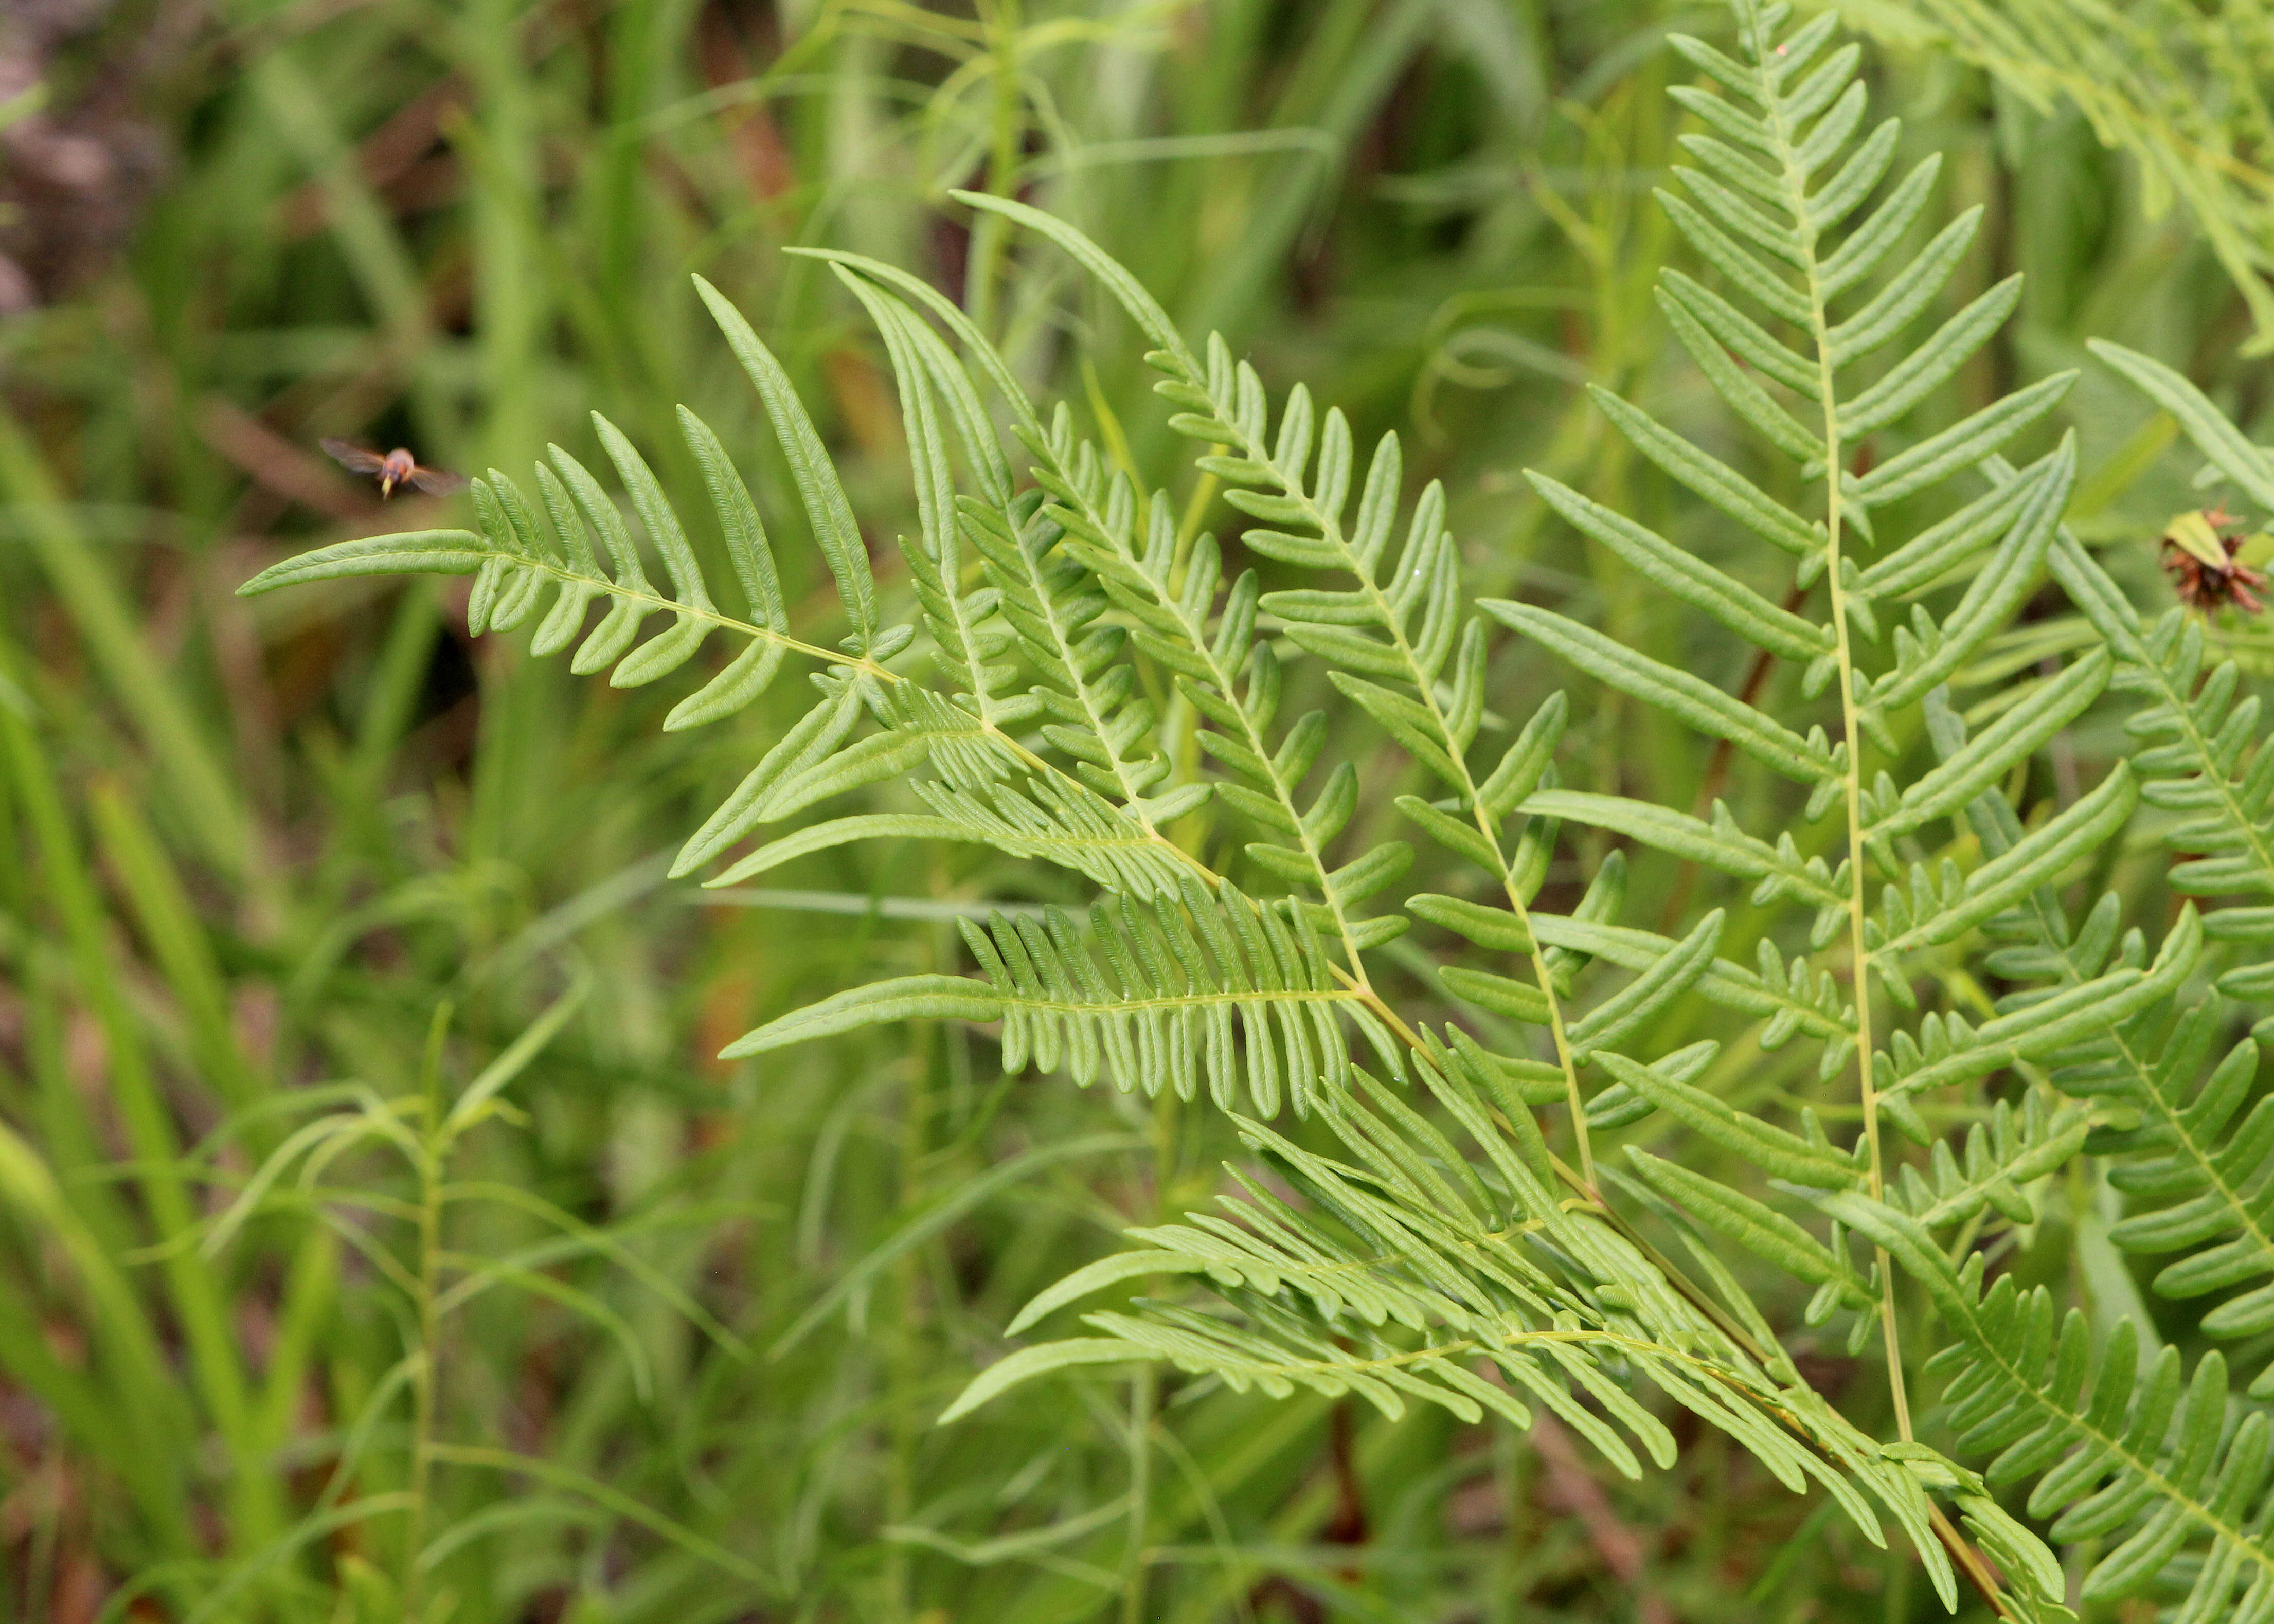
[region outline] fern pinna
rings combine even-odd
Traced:
[[[732,651],[665,726],[724,720],[796,663],[817,695],[680,854],[727,884],[862,838],[967,841],[1070,871],[1100,893],[1086,921],[1055,906],[964,925],[976,974],[909,976],[846,989],[746,1034],[729,1056],[916,1017],[995,1025],[1004,1063],[1193,1100],[1205,1087],[1253,1155],[1217,1213],[1150,1227],[1031,1303],[1012,1336],[1115,1292],[1081,1335],[1023,1345],[979,1374],[948,1417],[1060,1367],[1154,1360],[1261,1394],[1358,1395],[1392,1417],[1421,1402],[1469,1418],[1555,1414],[1626,1473],[1673,1458],[1663,1402],[1720,1428],[1796,1491],[1820,1485],[1871,1540],[1899,1526],[1948,1605],[1968,1582],[2004,1617],[2032,1620],[2160,1586],[2192,1620],[2274,1613],[2267,1374],[2231,1399],[2224,1352],[2184,1362],[2147,1324],[2058,1317],[2048,1289],[1984,1274],[2058,1202],[2072,1220],[2128,1201],[2108,1240],[2157,1258],[2155,1290],[2210,1304],[2199,1330],[2257,1363],[2274,1321],[2274,1119],[2233,1011],[2274,992],[2260,951],[2274,936],[2273,766],[2233,663],[2213,664],[2199,618],[2145,619],[2061,522],[2078,475],[2077,440],[2049,426],[2074,374],[2049,376],[1946,421],[1938,403],[2016,305],[2016,278],[1931,320],[1974,244],[1978,210],[1933,227],[1937,158],[1895,176],[1897,122],[1865,128],[1866,93],[1834,19],[1738,0],[1730,42],[1672,41],[1718,88],[1680,90],[1691,162],[1660,198],[1703,273],[1665,272],[1659,305],[1697,373],[1766,447],[1751,473],[1627,399],[1596,391],[1608,426],[1734,548],[1706,553],[1543,474],[1531,484],[1562,522],[1774,672],[1740,695],[1545,604],[1469,596],[1439,485],[1412,496],[1394,434],[1370,447],[1299,386],[1279,405],[1220,336],[1194,350],[1139,283],[1065,222],[1017,201],[957,194],[1069,253],[1143,329],[1173,428],[1246,525],[1233,553],[1035,401],[956,304],[889,264],[817,251],[873,321],[898,379],[918,522],[880,583],[840,484],[781,366],[722,295],[700,288],[769,414],[840,601],[841,640],[794,631],[759,510],[717,435],[682,414],[742,607],[722,608],[659,480],[625,435],[596,418],[599,440],[669,584],[658,585],[614,498],[559,447],[525,489],[498,471],[475,487],[478,527],[346,542],[274,567],[244,590],[389,570],[474,574],[468,619],[630,687],[684,669],[714,640]],[[1627,697],[1746,762],[1751,794],[1687,808],[1561,782],[1558,748],[1586,703],[1537,694],[1506,715],[1495,655],[1512,648]],[[1864,1429],[1811,1388],[1755,1293],[1796,1282],[1801,1322],[1879,1350],[1891,1437]],[[2178,418],[2240,497],[2274,512],[2274,463],[2177,373],[2112,345],[2101,357]],[[2042,663],[1962,717],[1949,688],[2052,576],[2080,616],[2068,664]],[[2017,804],[2033,763],[2082,719],[2132,701],[2129,754],[2059,805]],[[1689,921],[1624,920],[1630,863],[1740,882]],[[1366,718],[1406,763],[1394,808],[1419,845],[1382,837],[1341,715]],[[2144,812],[2177,857],[2153,936],[2112,861]],[[1728,1098],[1743,1060],[1796,1045],[1791,1111]],[[2021,1510],[2080,1550],[2075,1582],[1997,1491],[2032,1478]],[[1572,828],[1600,855],[1574,896],[1547,884]],[[922,810],[811,808],[898,780]],[[1126,1298],[1133,1281],[1184,1282],[1170,1298]]]

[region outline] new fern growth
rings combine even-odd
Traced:
[[[1244,524],[1235,552],[1113,467],[1060,407],[1046,413],[954,303],[889,264],[821,252],[875,324],[899,382],[918,525],[880,583],[822,443],[774,357],[715,289],[700,289],[759,393],[837,592],[841,628],[793,628],[759,509],[716,434],[681,414],[742,605],[722,608],[660,484],[625,435],[595,421],[646,551],[598,477],[558,447],[524,487],[499,471],[475,486],[476,528],[350,541],[277,565],[244,590],[386,571],[473,574],[468,620],[631,687],[730,651],[665,726],[723,721],[796,665],[816,696],[682,851],[676,870],[728,884],[852,840],[974,842],[1078,875],[1098,901],[964,925],[974,974],[909,976],[849,989],[747,1034],[730,1056],[917,1017],[990,1026],[1005,1065],[1214,1102],[1251,1154],[1221,1212],[1148,1228],[1029,1304],[1013,1337],[1113,1293],[1081,1335],[1025,1344],[982,1372],[945,1418],[1061,1367],[1152,1360],[1270,1396],[1304,1389],[1525,1425],[1553,1413],[1630,1475],[1674,1458],[1669,1404],[1722,1431],[1797,1492],[1819,1487],[1875,1543],[1900,1528],[1949,1605],[1966,1582],[2010,1620],[2069,1617],[2062,1566],[2017,1512],[2083,1551],[2082,1595],[2094,1603],[2162,1586],[2188,1620],[2274,1616],[2272,1366],[2233,1398],[2229,1363],[2259,1365],[2274,1323],[2274,1122],[2238,1011],[2274,995],[2274,763],[2233,664],[2208,669],[2200,622],[2143,617],[2064,526],[2079,450],[2051,425],[2074,374],[2037,380],[1952,419],[1940,402],[2015,306],[2017,278],[1942,313],[1981,216],[1933,222],[1938,160],[1895,174],[1897,122],[1875,124],[1836,21],[1738,0],[1729,40],[1672,43],[1715,87],[1679,89],[1690,162],[1660,197],[1700,272],[1665,271],[1659,304],[1696,371],[1762,449],[1733,461],[1607,391],[1601,413],[1676,500],[1660,529],[1540,474],[1540,500],[1689,616],[1700,658],[1662,661],[1548,604],[1470,597],[1439,485],[1411,492],[1395,435],[1369,447],[1298,385],[1279,404],[1221,336],[1193,349],[1141,285],[1070,226],[1020,202],[958,194],[1072,256],[1143,329],[1171,418]],[[2207,1305],[2200,1334],[2233,1345],[2187,1361],[2145,1326],[2095,1320],[1990,1269],[2057,1207],[2082,1222],[2108,1192],[2115,1246],[2153,1257],[2156,1291]],[[1746,763],[1748,793],[1692,809],[1559,778],[1559,742],[1607,688]],[[1963,717],[1947,687],[2052,577],[2082,618],[2070,663],[2030,670]],[[2099,356],[2175,416],[2242,499],[2274,513],[2274,461],[2168,368],[2109,346]],[[1878,1352],[1886,1398],[1843,1413],[1805,1381],[1785,1339],[1814,1327]],[[2127,752],[2066,801],[2030,799],[2031,763],[2076,726],[2121,710]],[[1623,920],[1630,867],[1728,891],[1656,930]],[[2150,913],[2113,855],[2158,814],[2178,907]],[[1360,772],[1380,740],[1402,759],[1395,839]],[[1547,882],[1573,825],[1607,853],[1576,893]],[[1577,699],[1510,688],[1509,659],[1573,673]],[[1771,663],[1743,695],[1706,677],[1713,649]],[[1732,1098],[1751,1056],[1788,1087]],[[1171,1297],[1126,1299],[1135,1280],[1181,1283]]]

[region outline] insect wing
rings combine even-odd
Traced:
[[[2163,538],[2165,543],[2187,553],[2206,566],[2222,570],[2226,568],[2229,556],[2217,530],[2203,513],[2196,511],[2176,515],[2167,525]]]
[[[448,495],[465,489],[470,482],[465,476],[447,470],[415,465],[409,477],[410,482],[420,490],[431,494]]]
[[[383,466],[385,460],[380,454],[347,441],[331,438],[324,438],[318,442],[325,452],[351,471],[360,474],[377,474]]]

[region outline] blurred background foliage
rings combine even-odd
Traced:
[[[849,847],[782,872],[783,889],[702,893],[662,880],[667,856],[802,702],[790,685],[715,735],[658,730],[680,687],[617,691],[463,635],[463,583],[350,583],[246,604],[230,594],[261,565],[319,541],[449,520],[448,503],[352,482],[314,448],[337,434],[471,471],[590,442],[597,408],[692,490],[671,413],[686,402],[747,455],[762,503],[792,505],[750,400],[688,282],[698,270],[735,298],[794,370],[877,545],[910,521],[896,402],[877,345],[802,244],[854,249],[915,269],[951,294],[1118,457],[1163,477],[1166,432],[1129,330],[1066,271],[945,202],[951,185],[1015,192],[1065,214],[1139,273],[1192,334],[1219,327],[1265,372],[1406,438],[1411,479],[1446,478],[1476,591],[1547,593],[1666,658],[1676,629],[1608,555],[1547,524],[1523,465],[1689,535],[1584,402],[1593,380],[1716,435],[1702,385],[1667,343],[1649,295],[1669,233],[1649,199],[1678,132],[1662,34],[1720,28],[1713,11],[1640,0],[983,0],[975,11],[863,0],[11,0],[0,13],[0,1617],[19,1620],[886,1620],[1926,1618],[1927,1590],[1704,1438],[1671,1473],[1619,1484],[1544,1421],[1527,1445],[1483,1428],[1188,1387],[1156,1416],[1114,1381],[1063,1382],[948,1431],[930,1425],[1024,1299],[1136,1222],[1205,1201],[1231,1140],[1221,1120],[1039,1080],[1003,1084],[983,1041],[930,1026],[726,1065],[710,1056],[748,1026],[858,979],[957,965],[952,920],[983,898],[1049,899],[1049,881],[983,852]],[[2112,336],[2181,365],[2249,423],[2264,387],[2242,350],[2263,324],[2266,26],[2255,5],[1856,4],[1854,19],[1887,41],[1871,70],[1913,152],[1942,151],[1945,207],[1990,212],[1955,297],[2026,270],[2023,313],[1958,389],[1985,398]],[[2162,455],[2172,436],[2090,367],[2073,402],[2090,470],[2073,518],[2144,602],[2164,603],[2152,538],[2190,494]],[[1567,773],[1686,805],[1710,768],[1607,698],[1580,693]],[[222,1223],[257,1168],[287,1142],[322,1147],[324,1190]],[[383,1102],[456,1094],[486,1075],[500,1109],[449,1135]],[[2080,55],[2122,20],[2172,49]],[[1678,910],[1668,874],[1638,867],[1639,911]],[[809,553],[784,549],[793,598],[827,589]],[[1366,786],[1371,816],[1399,786],[1390,753]]]

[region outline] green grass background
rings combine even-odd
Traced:
[[[1080,899],[1057,880],[960,847],[843,848],[725,897],[662,882],[666,858],[802,702],[788,682],[727,728],[666,737],[658,723],[688,683],[620,692],[463,633],[463,583],[351,583],[244,603],[233,588],[287,551],[446,516],[418,498],[387,510],[315,452],[323,433],[408,446],[444,466],[521,471],[551,439],[589,458],[599,409],[692,492],[672,412],[690,404],[745,455],[770,515],[794,510],[754,402],[691,292],[698,271],[734,297],[797,375],[877,546],[911,519],[892,381],[849,300],[794,244],[856,249],[915,269],[960,297],[1037,387],[1156,480],[1177,467],[1129,329],[1059,261],[972,225],[946,187],[1015,191],[1068,215],[1135,269],[1193,335],[1221,327],[1265,372],[1406,439],[1411,478],[1445,477],[1475,590],[1553,595],[1634,644],[1678,659],[1680,625],[1608,558],[1550,524],[1516,472],[1536,466],[1646,518],[1668,503],[1585,406],[1593,380],[1726,438],[1650,303],[1670,232],[1649,199],[1678,132],[1663,31],[1718,29],[1715,11],[1629,0],[1256,0],[923,9],[895,0],[215,0],[158,61],[135,52],[169,8],[123,3],[48,62],[49,103],[66,110],[124,75],[171,163],[119,251],[0,333],[0,1618],[525,1622],[775,1620],[1926,1619],[1931,1594],[1705,1436],[1671,1472],[1627,1485],[1560,1439],[1188,1388],[1156,1413],[1148,1378],[1054,1381],[947,1431],[930,1425],[1026,1298],[1139,1222],[1205,1202],[1231,1139],[1216,1115],[997,1075],[983,1040],[926,1026],[726,1065],[710,1056],[749,1026],[859,979],[960,965],[952,915],[979,898]],[[2251,417],[2263,375],[2239,357],[2250,313],[2184,213],[2147,216],[2138,171],[2062,102],[2043,111],[1931,45],[1878,54],[1877,94],[1913,153],[1943,152],[1945,207],[1989,209],[1957,296],[2026,270],[2023,314],[1956,387],[1961,402],[2075,362],[2096,334],[2165,355]],[[291,1192],[220,1246],[199,1244],[266,1157],[326,1109],[465,1085],[571,984],[591,989],[566,1026],[426,1180],[383,1144],[344,1145],[322,1201]],[[2090,469],[2075,518],[2147,602],[2157,590],[2150,538],[2185,492],[2157,458],[2169,437],[2090,371],[2073,402]],[[1648,718],[1582,693],[1566,772],[1686,807],[1706,766]],[[448,1200],[425,1256],[507,1260],[493,1288],[447,1305],[418,1290],[422,1202]],[[817,559],[786,538],[786,585],[809,620],[828,613]],[[1679,908],[1644,867],[1630,906]],[[1388,757],[1366,790],[1374,816],[1397,786]]]

